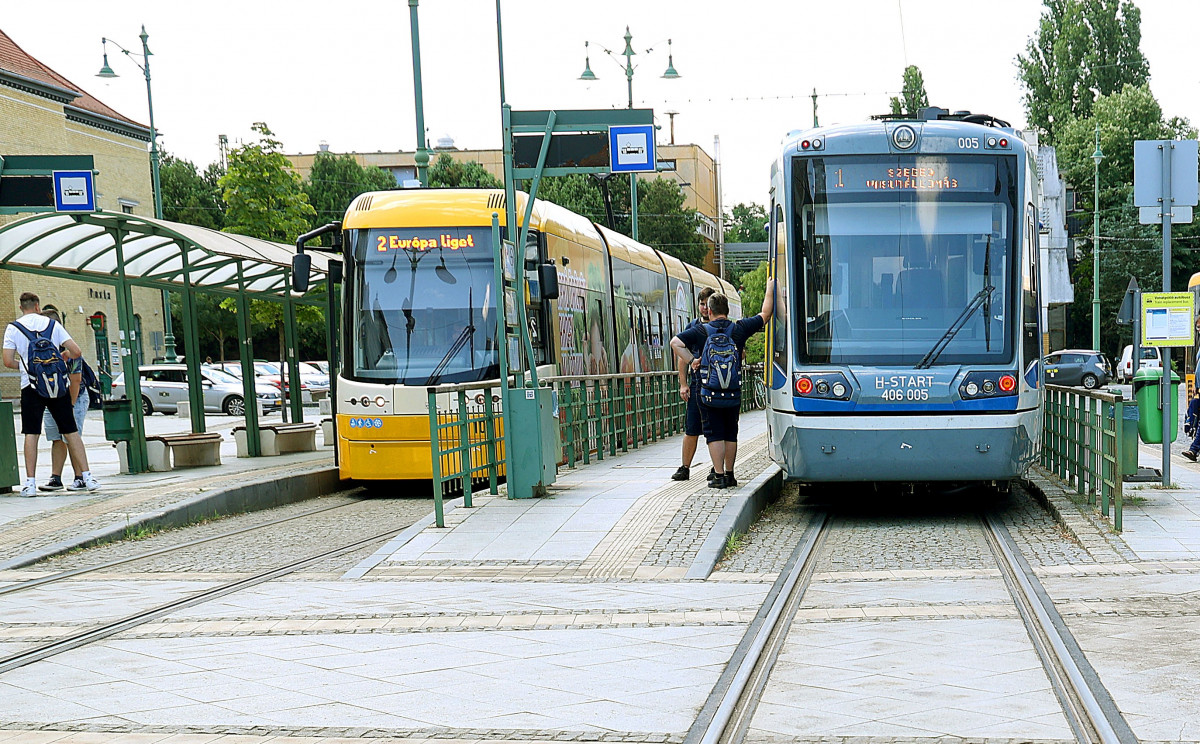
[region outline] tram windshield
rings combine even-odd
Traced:
[[[348,268],[348,304],[351,308],[350,377],[359,381],[417,385],[482,381],[499,376],[495,345],[496,317],[490,228],[362,229],[354,238],[353,260]]]
[[[797,275],[804,278],[795,296],[796,314],[807,322],[796,324],[800,362],[872,365],[917,365],[1009,362],[1013,354],[1012,326],[1016,323],[1014,247],[1017,232],[1015,159],[989,156],[835,156],[795,160],[793,195]]]

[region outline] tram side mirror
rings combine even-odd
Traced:
[[[303,253],[298,253],[292,256],[292,286],[293,290],[299,293],[304,293],[308,290],[310,281],[311,261],[311,256]]]
[[[328,264],[328,279],[331,285],[337,285],[343,283],[343,262],[340,260],[330,260]]]
[[[551,300],[559,298],[559,292],[557,268],[552,263],[544,263],[538,265],[538,274],[540,289],[541,300]]]

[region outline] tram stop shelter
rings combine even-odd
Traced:
[[[329,258],[312,253],[312,288],[305,297],[291,291],[293,246],[225,232],[131,214],[98,211],[72,214],[51,213],[35,215],[0,227],[0,269],[113,286],[121,329],[134,329],[132,286],[180,292],[192,433],[205,432],[205,421],[196,310],[197,292],[236,300],[240,359],[243,376],[247,445],[250,456],[262,454],[251,342],[250,299],[280,302],[283,309],[288,380],[298,382],[296,304],[326,306],[330,362],[335,359],[336,304],[329,289]],[[147,471],[146,437],[141,406],[130,404],[129,470],[135,473]],[[138,368],[132,332],[121,333],[122,372]],[[295,422],[303,420],[300,384],[289,384],[288,403]],[[125,374],[126,397],[131,401],[141,401],[140,374]]]

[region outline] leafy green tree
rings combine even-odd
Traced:
[[[1160,232],[1157,227],[1139,225],[1138,210],[1132,203],[1133,173],[1133,140],[1195,138],[1196,132],[1184,118],[1166,118],[1147,85],[1126,85],[1121,92],[1096,99],[1091,118],[1069,120],[1062,125],[1057,146],[1058,160],[1065,180],[1076,185],[1077,202],[1088,217],[1086,224],[1091,227],[1094,164],[1091,157],[1095,147],[1095,128],[1099,123],[1101,148],[1105,156],[1099,167],[1101,230],[1100,266],[1101,334],[1105,353],[1116,354],[1130,330],[1116,325],[1115,318],[1130,276],[1135,276],[1142,287],[1157,291],[1162,283]],[[1068,343],[1077,347],[1091,345],[1092,253],[1094,241],[1087,241],[1075,270],[1075,301],[1069,314]],[[1175,248],[1172,253],[1172,285],[1178,291],[1186,288],[1189,275],[1200,269],[1200,256],[1186,248],[1195,246],[1200,234],[1196,225],[1177,225],[1174,230]]]
[[[768,240],[767,224],[769,220],[765,207],[753,202],[748,204],[744,203],[738,203],[724,216],[724,239],[726,243],[764,242]]]
[[[160,168],[160,176],[163,216],[165,220],[215,229],[222,228],[224,206],[216,182],[217,176],[211,165],[204,175],[200,173],[194,163],[168,154],[164,156]]]
[[[212,356],[216,360],[222,362],[226,361],[227,341],[235,341],[238,336],[235,314],[221,305],[223,298],[204,292],[195,292],[196,320],[202,356]],[[187,332],[182,320],[182,292],[171,292],[171,308],[177,334]]]
[[[743,317],[748,317],[761,312],[764,299],[767,276],[768,263],[763,260],[756,269],[745,274],[741,278],[740,293]],[[765,334],[756,334],[747,341],[745,349],[746,355],[746,362],[751,364],[763,362],[765,358]]]
[[[683,206],[685,196],[676,182],[662,178],[656,178],[652,180],[639,182],[638,202],[639,206],[639,241],[695,266],[702,264],[706,251],[705,244],[698,232],[699,218],[697,211]]]
[[[320,152],[314,158],[308,179],[304,184],[304,192],[316,212],[316,224],[320,225],[341,220],[352,201],[360,194],[371,191],[394,189],[396,185],[394,176],[385,170],[375,167],[363,168],[352,155]]]
[[[441,153],[428,171],[428,185],[432,188],[469,188],[473,187],[488,188],[502,188],[504,184],[476,161],[459,162],[446,153]]]
[[[1097,97],[1117,93],[1127,84],[1144,85],[1149,77],[1148,63],[1141,51],[1140,10],[1131,0],[1044,0],[1044,8],[1036,34],[1028,41],[1025,54],[1017,57],[1019,76],[1026,89],[1024,103],[1029,124],[1047,135],[1047,143],[1055,144],[1059,127],[1070,120],[1089,117]]]
[[[291,169],[291,163],[282,152],[280,143],[265,123],[257,122],[251,128],[260,135],[259,142],[246,144],[230,151],[228,172],[217,181],[223,191],[222,197],[227,207],[224,231],[286,243],[292,243],[296,236],[308,230],[316,213],[303,190],[301,180]]]
[[[537,198],[556,204],[599,224],[607,225],[601,187],[596,179],[586,174],[574,174],[566,176],[545,178],[540,181]]]
[[[902,91],[899,97],[894,96],[890,98],[891,113],[895,115],[906,115],[913,116],[921,109],[929,106],[929,100],[926,91],[922,73],[916,65],[910,65],[905,68],[903,75]]]

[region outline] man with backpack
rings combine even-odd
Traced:
[[[71,490],[96,490],[99,486],[88,469],[85,448],[73,415],[67,364],[67,358],[82,358],[81,349],[60,324],[40,314],[40,298],[31,291],[20,295],[20,307],[24,314],[6,327],[3,343],[3,362],[6,367],[20,370],[21,382],[22,428],[27,479],[21,496],[37,496],[36,463],[44,413],[49,410],[64,440],[75,471],[79,475]]]
[[[689,480],[690,475],[690,467],[697,448],[699,436],[703,432],[701,414],[699,403],[699,377],[695,370],[699,365],[699,360],[702,350],[702,345],[690,349],[696,360],[693,364],[693,374],[690,375],[691,393],[686,402],[684,433],[682,448],[682,465],[672,476],[672,480],[681,481]],[[701,326],[709,320],[707,300],[716,291],[706,286],[697,296],[699,307],[699,317],[688,324],[687,329]],[[708,476],[711,482],[715,470]]]
[[[66,358],[70,395],[74,399],[73,410],[73,417],[80,435],[82,435],[87,412],[91,406],[93,387],[98,392],[97,381],[93,372],[82,357]],[[48,482],[38,487],[40,491],[52,492],[63,490],[62,474],[68,453],[66,444],[51,413],[48,409],[43,416],[43,423],[47,440],[51,442],[52,473]],[[74,482],[66,488],[70,490],[85,490],[87,486],[81,472],[76,469]],[[41,313],[56,323],[62,323],[57,310],[50,308]]]
[[[702,348],[698,373],[703,430],[712,460],[715,474],[709,485],[714,488],[726,488],[738,486],[733,472],[737,449],[738,420],[741,401],[741,364],[746,340],[763,329],[773,314],[775,284],[772,278],[766,284],[762,313],[734,322],[728,319],[729,306],[727,298],[721,293],[713,294],[708,300],[711,321],[697,327],[687,329],[672,339],[671,344],[679,361],[680,396],[688,400],[693,392],[687,381],[687,371],[696,357],[689,348]]]

